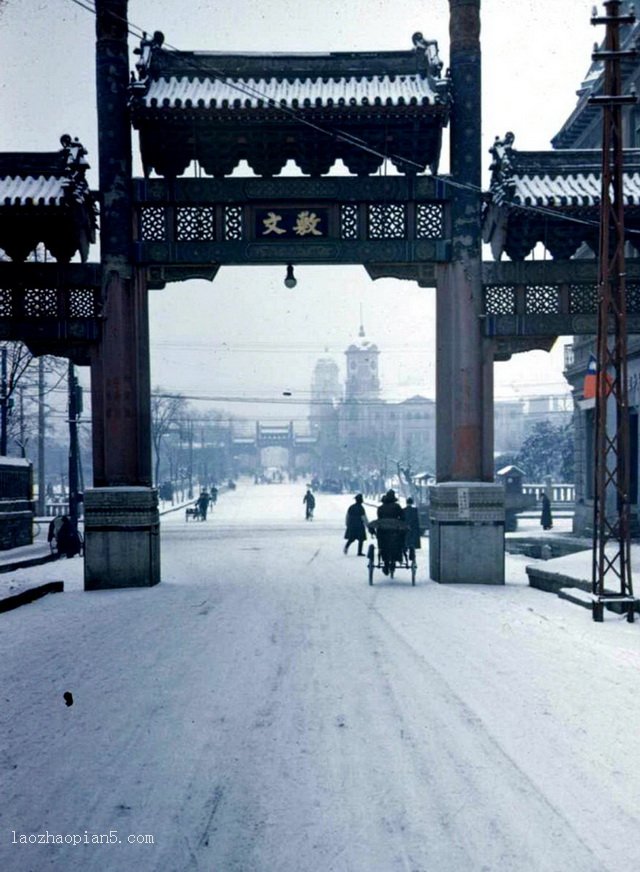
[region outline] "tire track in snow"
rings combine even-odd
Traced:
[[[540,821],[543,836],[554,841],[559,849],[565,850],[568,832],[573,837],[575,845],[568,853],[572,870],[589,869],[600,872],[607,869],[606,857],[598,857],[593,849],[584,843],[584,834],[578,832],[573,824],[559,807],[552,802],[544,791],[504,748],[478,713],[474,711],[424,655],[404,637],[379,609],[375,601],[368,604],[370,611],[404,651],[404,655],[398,655],[398,647],[379,635],[375,643],[388,650],[385,655],[379,657],[381,676],[384,680],[389,698],[393,703],[399,723],[406,723],[407,719],[396,688],[405,674],[417,665],[426,677],[432,694],[434,689],[444,705],[435,706],[430,716],[438,718],[437,709],[457,710],[459,722],[479,748],[483,745],[488,746],[488,751],[511,781],[516,775],[516,781],[512,786],[515,794],[525,799],[529,812],[532,798],[539,806],[544,818],[545,812],[563,824],[562,832],[554,825],[547,828],[545,820]],[[446,753],[451,767],[457,776],[467,781],[469,791],[478,792],[482,786],[482,779],[461,761],[458,746],[442,747],[440,753]],[[496,820],[490,820],[491,838],[512,838]],[[394,658],[407,660],[404,669],[395,669],[393,681],[388,673]],[[415,732],[407,724],[408,737],[419,759],[420,751]],[[451,724],[442,719],[440,725],[441,734],[449,739],[452,733]],[[474,774],[479,784],[471,784],[469,774]],[[577,866],[579,855],[588,865]],[[458,811],[462,811],[469,803],[465,801]],[[529,816],[530,828],[534,820]],[[482,772],[478,766],[475,772]]]

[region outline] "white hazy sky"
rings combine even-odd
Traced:
[[[344,349],[357,333],[362,305],[367,336],[379,344],[384,392],[389,399],[402,399],[416,392],[434,396],[434,292],[406,282],[369,279],[362,267],[297,267],[298,288],[290,292],[283,287],[284,267],[222,268],[213,284],[195,281],[173,285],[151,296],[152,383],[190,395],[280,398],[285,390],[301,401],[307,397],[314,361],[327,349],[342,367]],[[406,0],[401,5],[391,0],[325,0],[315,3],[293,3],[289,0],[234,0],[233,4],[201,0],[129,0],[129,21],[149,31],[162,29],[169,44],[185,50],[316,51],[409,49],[415,30],[439,41],[442,60],[448,66],[448,3],[444,0]],[[545,149],[576,103],[575,92],[589,65],[592,45],[603,33],[589,24],[592,3],[581,0],[484,0],[482,11],[484,153],[489,167],[488,149],[495,137],[513,129],[518,149]],[[55,150],[64,131],[80,138],[89,150],[89,161],[98,169],[94,75],[94,15],[71,0],[0,0],[0,151]],[[532,352],[496,366],[496,397],[564,390],[561,340],[551,353]],[[265,414],[280,418],[302,417],[301,406],[265,406]],[[248,414],[248,406],[238,403],[226,407],[236,415]],[[97,171],[93,169],[89,182],[97,188]],[[90,7],[93,0],[77,0]]]

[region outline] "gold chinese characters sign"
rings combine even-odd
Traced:
[[[329,210],[325,208],[268,208],[255,210],[255,238],[266,240],[281,240],[326,238],[328,234],[328,218]]]

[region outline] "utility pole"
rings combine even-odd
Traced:
[[[606,28],[604,47],[593,52],[592,59],[604,62],[604,93],[590,98],[589,102],[603,108],[602,170],[598,287],[599,293],[595,433],[593,549],[592,574],[593,620],[603,621],[605,602],[625,603],[629,623],[635,619],[630,557],[629,418],[627,364],[627,337],[624,233],[622,105],[636,103],[636,95],[622,96],[621,91],[621,59],[638,56],[634,49],[624,51],[620,50],[620,26],[634,24],[635,14],[621,15],[621,0],[604,0],[605,15],[598,17],[596,9],[590,21],[594,25],[604,24]],[[608,422],[608,410],[613,412]]]
[[[78,416],[78,389],[74,364],[69,360],[68,369],[69,454],[68,475],[69,485],[69,517],[73,527],[77,530],[78,514],[78,426],[77,420]]]
[[[188,475],[189,479],[188,496],[189,500],[193,498],[193,454],[194,432],[193,421],[189,419],[188,426],[189,445],[188,464]]]
[[[22,459],[26,457],[26,437],[25,430],[24,407],[24,390],[21,385],[18,390],[19,404],[19,430],[20,434],[19,445]]]
[[[37,510],[40,517],[45,516],[45,495],[46,485],[45,462],[45,374],[44,357],[40,356],[38,360],[38,495]]]
[[[8,404],[7,391],[7,349],[3,346],[1,357],[0,394],[0,456],[7,456],[7,451]]]

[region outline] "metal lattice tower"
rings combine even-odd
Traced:
[[[595,428],[595,467],[592,587],[594,621],[603,621],[604,602],[615,601],[626,604],[628,621],[634,621],[634,605],[630,560],[629,421],[627,368],[627,340],[624,229],[622,105],[636,102],[636,97],[621,95],[621,58],[636,55],[635,50],[621,51],[620,46],[620,26],[635,23],[635,14],[621,15],[621,0],[604,0],[605,14],[599,17],[595,8],[590,23],[606,25],[604,47],[594,50],[593,59],[604,61],[604,92],[589,100],[603,108],[602,175],[599,257],[599,296]]]

